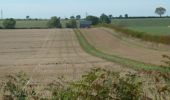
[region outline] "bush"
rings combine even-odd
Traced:
[[[16,24],[16,21],[12,18],[8,19],[5,19],[3,22],[3,24],[4,28],[9,29],[14,29]]]
[[[169,100],[168,98],[170,94],[170,88],[169,79],[170,73],[162,73],[158,71],[140,71],[136,74],[137,73],[128,73],[124,75],[110,71],[98,68],[94,68],[89,72],[85,75],[83,75],[81,80],[74,82],[68,82],[64,81],[63,77],[59,77],[58,79],[51,83],[46,86],[41,90],[38,87],[37,90],[33,87],[26,86],[26,84],[28,80],[27,75],[26,77],[24,73],[20,73],[15,76],[8,76],[6,81],[5,82],[1,87],[3,90],[3,94],[7,94],[9,95],[4,95],[11,100],[152,100],[151,98],[155,99],[156,100]],[[163,56],[169,60],[165,63],[169,67],[169,63],[170,57],[165,55]],[[48,97],[46,94],[44,97],[43,93],[48,93]],[[146,76],[147,75],[149,76],[148,80]],[[152,94],[153,96],[150,95]]]
[[[170,40],[169,42],[170,38],[170,36],[163,36],[151,35],[147,33],[143,32],[135,31],[130,29],[126,29],[122,27],[117,26],[109,24],[102,24],[98,26],[102,26],[113,29],[117,31],[123,33],[121,34],[126,34],[126,35],[134,37],[147,41],[159,43],[170,44]]]
[[[99,22],[99,18],[95,16],[87,16],[86,19],[87,21],[91,21],[92,23],[92,25],[97,25]]]
[[[62,27],[60,22],[60,18],[58,18],[55,16],[53,17],[51,17],[51,18],[48,22],[47,24],[48,28],[61,28]]]
[[[75,19],[70,19],[72,20],[68,20],[70,21],[66,23],[66,28],[77,28],[77,23]]]
[[[103,23],[110,24],[111,22],[110,18],[106,15],[104,14],[103,13],[100,17],[100,23]]]

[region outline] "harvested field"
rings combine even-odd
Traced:
[[[52,81],[58,77],[63,75],[66,79],[71,80],[79,79],[81,75],[85,72],[90,70],[90,68],[99,67],[111,69],[117,71],[126,71],[131,69],[129,69],[123,68],[118,65],[104,60],[90,55],[83,51],[80,46],[75,34],[74,33],[72,29],[28,29],[26,30],[0,30],[0,79],[3,79],[5,75],[13,74],[18,72],[21,71],[25,72],[29,75],[30,79],[30,82],[40,82],[47,83]]]
[[[115,55],[121,57],[139,61],[152,64],[158,65],[162,64],[162,55],[167,54],[165,55],[170,55],[170,46],[166,45],[156,44],[150,44],[146,42],[139,41],[132,38],[129,38],[122,36],[116,32],[115,32],[112,30],[104,28],[95,28],[91,29],[83,29],[81,30],[83,34],[89,42],[91,44],[96,48],[101,51],[108,54]]]

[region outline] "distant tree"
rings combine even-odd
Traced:
[[[78,14],[76,17],[77,20],[80,20],[81,18],[80,14],[79,16]]]
[[[159,15],[161,18],[162,16],[162,15],[166,13],[166,9],[162,7],[158,7],[157,9],[156,7],[155,13]]]
[[[37,21],[40,19],[36,18],[34,19]]]
[[[107,24],[111,23],[111,20],[110,19],[107,15],[103,14],[100,16],[100,22],[103,23],[107,23]]]
[[[121,16],[120,14],[119,18],[123,18],[122,14]]]
[[[124,14],[126,15],[123,17],[128,18],[128,14]]]
[[[92,15],[86,17],[87,22],[88,21],[91,21],[93,26],[94,25],[95,25],[99,23],[99,18],[95,16],[90,16]]]
[[[9,29],[14,29],[16,24],[16,21],[12,18],[8,19],[5,19],[3,22],[3,24],[4,28]]]
[[[30,16],[26,16],[27,21],[29,18],[30,20]]]
[[[66,28],[77,28],[77,23],[75,19],[73,19],[69,20],[66,24]]]
[[[113,19],[113,15],[110,15],[108,16],[110,20]]]
[[[60,17],[53,16],[55,17],[50,17],[52,18],[48,21],[47,26],[50,28],[61,28]]]
[[[75,17],[74,16],[70,16],[70,19],[75,19]]]

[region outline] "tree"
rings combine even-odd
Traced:
[[[72,20],[68,20],[70,21],[66,23],[66,28],[77,28],[77,23],[75,19],[70,19]]]
[[[110,20],[114,17],[111,15],[108,16]]]
[[[158,7],[157,9],[156,7],[155,13],[159,15],[161,18],[162,16],[162,15],[166,13],[166,9],[162,7]]]
[[[99,18],[95,16],[90,16],[92,15],[86,17],[87,22],[88,21],[91,21],[93,26],[94,25],[95,25],[99,23]]]
[[[103,23],[107,23],[107,24],[111,23],[111,20],[110,19],[107,15],[103,14],[100,16],[100,22]]]
[[[50,17],[52,18],[48,21],[47,26],[50,28],[61,28],[60,17],[53,16],[55,17]]]
[[[75,17],[74,16],[70,16],[70,19],[75,19]]]
[[[120,14],[119,18],[123,18],[122,14],[121,16]]]
[[[30,20],[30,16],[26,16],[27,21],[29,18]]]
[[[12,18],[8,19],[5,19],[3,22],[3,24],[4,28],[9,29],[14,29],[16,24],[16,21]]]
[[[125,14],[125,18],[128,18],[128,14]]]
[[[80,14],[79,16],[78,14],[76,17],[77,20],[80,20],[81,18]]]

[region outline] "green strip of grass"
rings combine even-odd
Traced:
[[[123,65],[124,66],[132,68],[136,70],[152,70],[166,72],[170,72],[170,69],[164,68],[159,66],[148,64],[134,60],[129,59],[120,57],[114,55],[110,55],[102,52],[98,50],[88,42],[84,36],[81,32],[80,30],[76,29],[74,31],[82,48],[88,53],[94,56],[99,57],[106,60],[118,63]]]

